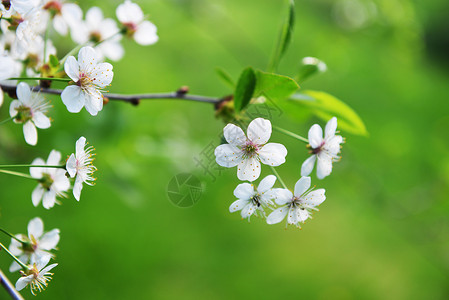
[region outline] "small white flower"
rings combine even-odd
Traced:
[[[26,271],[21,271],[22,277],[17,280],[15,288],[19,291],[24,288],[28,285],[30,285],[31,292],[34,296],[36,291],[40,292],[44,290],[48,285],[48,283],[52,278],[53,273],[48,272],[59,264],[52,264],[48,266],[46,265],[50,262],[50,257],[47,257],[28,267],[30,268]]]
[[[326,198],[324,189],[312,190],[310,189],[311,181],[310,177],[302,177],[297,181],[293,195],[288,189],[274,189],[275,199],[275,203],[282,206],[272,212],[267,218],[267,224],[275,224],[281,222],[288,213],[287,223],[300,227],[299,222],[304,223],[309,218],[311,218],[311,210],[319,210],[315,207],[320,205]]]
[[[75,183],[73,189],[73,194],[76,200],[79,201],[83,182],[89,185],[93,185],[96,179],[92,177],[93,174],[97,169],[92,163],[94,159],[92,151],[96,150],[91,146],[86,148],[86,137],[80,137],[76,143],[76,154],[72,153],[67,162],[66,167],[67,171],[72,179],[76,176]]]
[[[32,177],[38,179],[39,183],[32,193],[32,201],[34,206],[37,207],[42,199],[44,208],[49,209],[53,207],[57,201],[56,202],[56,197],[66,197],[65,193],[70,187],[70,182],[66,175],[66,169],[54,168],[30,167],[30,173]],[[35,159],[32,163],[32,165],[47,165],[54,166],[60,164],[61,156],[60,152],[52,150],[46,162],[40,158]]]
[[[133,37],[136,42],[141,45],[150,45],[155,43],[158,41],[157,30],[156,26],[152,23],[150,21],[144,20],[144,16],[140,6],[134,3],[129,0],[125,0],[124,3],[119,5],[116,10],[116,14],[118,19],[126,29],[126,34]]]
[[[18,100],[13,100],[10,105],[10,116],[14,118],[14,123],[23,123],[23,129],[25,140],[29,145],[36,145],[37,141],[37,132],[36,128],[45,129],[51,127],[50,119],[45,115],[50,106],[39,93],[32,93],[28,84],[22,82],[18,84],[16,91]]]
[[[316,160],[317,162],[317,176],[320,180],[329,175],[332,171],[332,163],[341,159],[338,155],[341,149],[340,144],[344,142],[343,138],[339,135],[335,135],[337,126],[337,118],[333,117],[326,125],[325,130],[325,135],[323,140],[323,133],[322,129],[318,124],[314,124],[309,130],[308,137],[312,155],[302,164],[301,171],[301,176],[308,176],[312,171]]]
[[[73,28],[79,25],[82,19],[82,15],[83,13],[81,9],[77,4],[73,3],[64,3],[63,1],[53,0],[46,0],[43,4],[43,9],[49,11],[53,19],[52,23],[55,30],[60,34],[65,36],[68,32],[68,28]]]
[[[251,215],[255,213],[261,217],[265,217],[265,213],[264,208],[274,205],[272,200],[274,197],[272,192],[272,188],[275,183],[276,179],[275,175],[267,175],[260,183],[256,190],[253,185],[248,183],[243,183],[238,185],[234,191],[234,195],[239,199],[233,202],[229,208],[230,212],[235,212],[241,210],[241,214],[242,218],[246,218],[250,219]]]
[[[238,165],[237,176],[242,181],[247,180],[251,182],[255,180],[259,177],[261,171],[260,162],[267,165],[278,166],[285,162],[285,157],[287,154],[287,150],[282,144],[276,143],[267,143],[271,135],[272,129],[270,121],[262,118],[257,118],[250,123],[247,130],[247,137],[240,127],[229,123],[223,130],[225,139],[230,144],[225,144],[218,146],[215,150],[216,162],[221,166],[230,168]]]
[[[78,113],[84,106],[91,115],[95,116],[103,107],[103,100],[102,89],[109,85],[113,78],[112,64],[106,63],[97,63],[97,58],[95,50],[91,47],[84,47],[79,51],[78,60],[77,60],[72,56],[68,57],[64,67],[66,73],[75,83],[75,85],[69,85],[62,92],[61,97],[69,112]]]
[[[19,258],[19,260],[25,264],[29,263],[32,264],[36,263],[45,258],[51,259],[54,255],[48,251],[55,250],[60,238],[59,233],[60,233],[59,229],[54,229],[48,232],[44,233],[44,225],[42,220],[38,217],[31,220],[28,224],[28,237],[22,234],[15,235],[21,240],[25,242],[25,244],[23,244],[14,239],[11,239],[11,243],[9,249],[12,254]],[[21,266],[14,261],[10,267],[10,272],[14,272],[20,270]]]

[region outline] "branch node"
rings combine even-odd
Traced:
[[[134,106],[138,106],[140,103],[140,99],[138,98],[132,98],[128,101]]]
[[[183,86],[179,88],[176,92],[177,96],[181,96],[181,97],[188,93],[189,91],[189,87],[187,86]]]

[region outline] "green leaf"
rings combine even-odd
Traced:
[[[285,53],[289,45],[291,38],[294,26],[295,18],[294,4],[294,0],[289,0],[287,16],[283,24],[282,24],[278,40],[276,44],[275,50],[272,56],[268,67],[268,71],[275,71],[282,57]]]
[[[277,74],[263,72],[261,71],[256,71],[257,82],[254,94],[255,97],[258,97],[262,95],[268,97],[271,101],[280,100],[286,98],[290,96],[299,89],[299,85],[290,77]]]
[[[218,67],[216,67],[215,70],[218,76],[230,87],[234,89],[235,87],[235,83],[231,76],[223,69]]]
[[[312,113],[326,122],[334,116],[338,118],[338,128],[356,135],[369,135],[363,122],[356,112],[346,104],[340,100],[329,94],[324,92],[318,91],[307,90],[292,96],[289,100],[291,102],[309,109]]]
[[[240,76],[235,90],[234,97],[234,105],[236,112],[239,112],[245,108],[249,103],[254,93],[256,85],[256,75],[254,70],[250,66],[249,68],[244,69]]]
[[[49,63],[52,68],[55,68],[59,66],[59,61],[57,57],[55,55],[51,54],[49,57]]]

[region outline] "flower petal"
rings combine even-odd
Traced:
[[[337,127],[337,119],[336,117],[332,117],[327,123],[325,127],[325,140],[327,140],[335,135],[335,134]]]
[[[268,143],[259,150],[259,155],[261,162],[267,165],[275,166],[279,166],[285,162],[285,157],[287,154],[287,150],[284,145],[277,143]]]
[[[45,209],[49,209],[53,207],[55,205],[56,199],[56,194],[54,190],[53,189],[49,189],[51,190],[46,191],[43,196],[43,206]]]
[[[78,82],[79,80],[80,67],[78,63],[78,62],[74,56],[69,56],[66,61],[64,65],[64,70],[69,77],[75,82]]]
[[[288,212],[288,207],[284,206],[273,211],[267,218],[267,223],[271,225],[274,224],[276,224],[280,222],[284,219]]]
[[[315,149],[320,147],[323,141],[323,134],[322,129],[318,124],[314,124],[310,129],[308,133],[308,138],[310,146]]]
[[[320,152],[317,156],[318,157],[317,164],[317,176],[320,180],[331,174],[332,170],[332,158],[324,152]]]
[[[40,274],[44,275],[44,274],[48,272],[55,267],[59,265],[56,263],[54,264],[52,264],[41,270],[40,269]]]
[[[317,206],[324,202],[326,198],[325,193],[325,189],[319,189],[315,190],[302,197],[304,199],[302,199],[305,204],[312,206]]]
[[[247,202],[249,201],[240,199],[235,201],[230,205],[229,210],[232,213],[236,211],[242,210],[243,207],[247,204],[249,203]]]
[[[86,71],[91,68],[92,65],[96,65],[97,61],[97,55],[95,51],[92,47],[88,46],[84,46],[86,47],[81,48],[78,55],[78,61],[80,68],[81,71]]]
[[[79,157],[84,155],[85,153],[84,149],[86,145],[86,138],[83,136],[81,136],[76,142],[76,157]]]
[[[55,171],[55,172],[53,180],[54,180],[52,187],[58,193],[65,191],[67,191],[70,187],[70,182],[66,175],[66,170],[60,169],[59,169]]]
[[[256,158],[252,157],[254,158],[249,158],[241,160],[241,161],[238,165],[237,175],[238,179],[242,181],[246,181],[246,180],[251,182],[255,180],[257,180],[260,175],[261,170],[260,165],[260,163]]]
[[[20,101],[17,100],[13,100],[10,105],[9,110],[10,115],[11,117],[15,117],[18,113],[17,107],[18,109],[21,106]]]
[[[157,29],[155,25],[149,21],[143,21],[143,22],[139,24],[135,33],[134,34],[134,40],[139,44],[144,46],[153,44],[157,42],[158,40]]]
[[[275,188],[277,189],[273,189],[273,194],[276,204],[280,205],[284,205],[288,203],[292,202],[293,195],[292,192],[287,189],[281,188]]]
[[[128,0],[118,6],[116,10],[116,14],[118,19],[121,23],[134,23],[134,22],[138,23],[142,21],[144,16],[142,11],[139,5]]]
[[[81,110],[85,103],[85,95],[80,87],[79,87],[75,85],[71,85],[66,87],[63,91],[61,95],[61,98],[63,102],[66,106],[69,112],[73,113],[77,113]]]
[[[25,140],[29,145],[33,145],[33,146],[37,144],[37,131],[35,126],[31,121],[28,121],[23,125],[23,129]]]
[[[287,218],[288,224],[292,224],[295,225],[297,224],[299,220],[298,219],[298,214],[296,210],[299,208],[291,207],[288,212],[288,216]]]
[[[39,242],[39,247],[44,250],[50,250],[55,249],[60,239],[60,233],[59,229],[54,229],[48,232],[43,235]]]
[[[313,155],[304,161],[304,162],[301,167],[301,176],[307,176],[312,172],[316,159],[316,155]]]
[[[343,139],[342,136],[338,135],[330,138],[326,143],[324,147],[330,154],[336,156],[340,151],[340,144],[343,143]]]
[[[310,214],[308,210],[299,208],[299,209],[296,210],[296,219],[300,222],[304,223],[310,216]]]
[[[42,220],[39,218],[37,217],[31,220],[30,220],[27,227],[28,233],[29,238],[31,239],[32,235],[35,239],[39,239],[42,236],[43,232],[44,225]]]
[[[59,151],[53,150],[52,150],[49,155],[48,159],[47,160],[47,165],[59,165],[60,163],[61,157],[61,153]]]
[[[236,147],[230,144],[222,144],[224,145],[219,145],[215,150],[216,162],[221,166],[229,168],[238,165],[242,159],[241,157],[242,151]]]
[[[302,177],[296,182],[294,190],[294,195],[297,197],[299,197],[309,189],[311,185],[311,178],[309,177]]]
[[[93,70],[91,74],[92,79],[93,83],[94,83],[102,88],[106,87],[108,84],[109,86],[113,79],[113,66],[109,63],[99,63]]]
[[[247,200],[254,196],[255,192],[253,185],[248,183],[242,183],[237,186],[234,191],[234,196],[238,198],[238,199]]]
[[[98,112],[102,110],[103,106],[103,96],[100,91],[99,91],[95,89],[91,89],[90,93],[85,99],[85,107],[88,112],[93,116],[97,116]]]
[[[33,178],[40,179],[42,178],[43,174],[44,173],[46,172],[46,168],[38,167],[30,167],[30,174]],[[32,165],[45,165],[45,161],[41,158],[37,158],[33,160]]]
[[[39,204],[43,196],[44,192],[44,190],[40,184],[39,183],[33,191],[32,194],[32,202],[35,207],[37,207]]]
[[[274,185],[276,181],[276,176],[272,175],[269,175],[262,179],[258,186],[257,190],[259,194],[262,194],[270,190]]]
[[[81,176],[77,176],[73,187],[73,194],[76,200],[78,201],[80,200],[80,196],[83,185],[82,186],[83,181]]]
[[[77,171],[76,168],[76,159],[74,154],[72,153],[68,160],[67,159],[66,167],[67,171],[69,174],[71,178],[75,177]]]
[[[243,147],[246,143],[247,139],[242,129],[239,127],[233,124],[229,124],[224,127],[223,132],[225,138],[228,143],[234,146],[239,147]]]
[[[30,284],[34,277],[34,275],[30,275],[25,277],[20,277],[16,283],[15,287],[17,291],[19,291],[26,287],[29,283]]]
[[[39,111],[35,112],[34,111],[33,117],[32,119],[36,127],[42,129],[46,129],[50,127],[51,125],[50,119],[43,113]]]
[[[17,95],[19,101],[24,104],[28,104],[30,103],[31,95],[30,87],[27,83],[23,82],[20,82],[17,87],[16,91]]]
[[[241,211],[241,217],[244,218],[248,218],[256,211],[257,207],[257,206],[251,203],[250,203],[244,207]]]
[[[270,137],[272,132],[272,128],[271,123],[270,121],[262,118],[255,118],[249,125],[247,131],[248,139],[250,140],[254,143],[258,145],[263,145],[267,143]]]

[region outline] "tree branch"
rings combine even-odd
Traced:
[[[24,298],[20,295],[9,280],[1,270],[0,271],[0,282],[5,289],[11,297],[12,299],[17,300],[24,300]]]
[[[198,95],[188,95],[188,87],[182,87],[175,92],[163,93],[141,94],[128,95],[109,93],[104,94],[105,99],[112,101],[121,101],[130,103],[134,105],[138,105],[141,100],[172,99],[184,100],[207,103],[216,104],[222,101],[222,99],[218,98],[204,96]],[[47,94],[61,95],[63,90],[57,89],[44,88],[37,86],[32,86],[32,90]],[[11,95],[15,95],[17,85],[13,85],[1,83],[0,87],[11,96]]]

